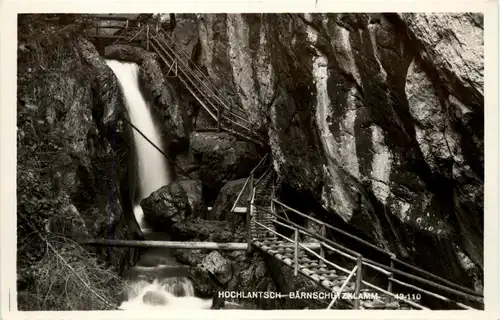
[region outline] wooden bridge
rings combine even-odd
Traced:
[[[336,293],[325,308],[382,309],[428,309],[426,301],[439,300],[450,308],[463,309],[484,309],[484,297],[473,290],[454,283],[401,260],[393,254],[341,229],[309,216],[287,205],[275,197],[276,189],[270,156],[266,155],[252,171],[238,195],[231,210],[235,214],[246,214],[247,243],[174,242],[117,240],[100,239],[83,242],[92,245],[164,247],[194,249],[241,250],[259,250],[292,269],[295,277],[302,276],[312,281],[325,292]],[[105,36],[127,43],[140,38],[146,49],[156,52],[165,65],[168,74],[177,78],[216,122],[219,130],[223,130],[264,145],[263,140],[248,119],[245,110],[233,107],[222,96],[211,82],[170,37],[156,27],[134,23],[140,29],[129,36]],[[380,258],[375,261],[367,258],[358,252],[328,238],[327,232],[344,236],[376,253]],[[289,219],[289,215],[295,215],[320,227],[320,233],[311,230]],[[385,276],[385,288],[362,276],[369,272]],[[121,34],[127,34],[128,21]],[[352,299],[342,299],[343,294],[348,294]],[[101,37],[97,31],[94,39]],[[369,297],[364,300],[358,297]]]

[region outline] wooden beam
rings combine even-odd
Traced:
[[[360,305],[360,300],[358,299],[361,288],[362,280],[362,271],[363,259],[361,255],[359,255],[357,261],[357,265],[355,289],[355,294],[356,298],[354,302],[354,309],[359,309]]]
[[[220,250],[247,250],[249,244],[245,243],[227,243],[205,242],[166,241],[146,240],[130,240],[108,239],[92,239],[90,240],[78,242],[84,245],[107,246],[122,247],[149,247],[183,249],[197,249]]]

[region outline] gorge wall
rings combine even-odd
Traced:
[[[297,207],[335,223],[412,262],[443,276],[477,286],[481,290],[483,258],[483,193],[484,171],[483,144],[483,37],[482,16],[475,14],[359,14],[219,14],[177,15],[173,36],[199,64],[228,101],[247,109],[251,120],[267,134],[276,170],[283,185],[298,196]],[[312,210],[313,203],[320,205]]]

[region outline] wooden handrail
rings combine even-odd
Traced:
[[[177,78],[183,83],[185,87],[193,96],[200,104],[211,116],[214,120],[218,120],[215,114],[207,107],[194,92],[190,87],[185,81],[185,80],[180,77]],[[156,51],[159,53],[157,45],[152,42],[151,43],[151,47]],[[168,65],[171,64],[160,54],[158,54],[163,61]]]
[[[269,152],[268,152],[251,171],[250,174],[253,174],[258,168],[267,158],[269,156]]]
[[[186,72],[184,68],[178,68],[185,76],[186,80],[182,81],[185,86],[188,87],[187,82],[189,81],[192,87],[194,87],[198,92],[208,103],[212,109],[211,114],[215,121],[217,117],[214,112],[217,110],[216,106],[208,100],[198,86],[194,83]],[[162,52],[167,55],[170,60],[176,61],[176,59],[162,44],[155,36],[150,36],[151,39],[154,40],[155,47],[161,49]],[[165,63],[169,65],[170,63],[166,61],[157,48],[155,50]],[[189,91],[193,94],[193,88]],[[200,102],[200,98],[196,99]],[[180,76],[177,77],[182,80]],[[150,43],[153,44],[153,41]]]
[[[217,117],[209,107],[200,99],[199,95],[195,93],[189,84],[182,77],[178,76],[178,78],[184,86],[210,115],[216,121],[218,120]],[[255,138],[248,137],[236,131],[221,125],[220,127],[224,130],[232,133],[242,137],[248,140],[262,145],[262,141],[256,141]],[[170,64],[163,56],[159,51],[158,46],[151,42],[150,44],[152,48],[156,51],[162,60],[168,65]],[[230,119],[229,121],[245,129],[250,132],[247,128],[236,122]],[[180,69],[185,75],[188,80],[190,78],[186,74],[182,68]],[[206,99],[202,92],[200,92],[198,87],[198,90],[201,96]],[[170,59],[174,60],[168,53],[164,51],[168,55]],[[214,109],[214,105],[212,103],[211,107]],[[194,84],[193,87],[197,88]],[[211,101],[206,100],[209,102]]]
[[[253,175],[255,171],[263,162],[268,157],[269,153],[265,153],[267,154],[263,157],[261,159],[258,163],[251,171],[243,186],[238,195],[236,200],[233,205],[230,212],[232,212],[237,205],[238,202],[243,192],[249,181],[251,175]]]
[[[320,241],[319,243],[321,247],[325,247],[332,251],[333,251],[353,261],[357,261],[357,258],[331,246],[324,242]],[[376,266],[368,262],[367,262],[365,258],[363,261],[363,265],[367,266],[373,269],[386,275],[386,276],[390,276],[393,274],[382,268]],[[294,230],[295,228],[285,223],[283,223],[277,220],[273,220],[273,223],[275,223],[284,227]],[[306,232],[302,230],[299,231],[305,235],[310,236],[311,234],[310,232]]]
[[[394,254],[372,244],[364,240],[345,231],[315,218],[309,216],[295,209],[288,206],[280,201],[276,199],[271,199],[276,203],[301,216],[317,223],[323,225],[348,237],[359,242],[364,244],[377,251],[392,257]],[[401,264],[413,270],[421,273],[427,276],[431,277],[444,283],[450,287],[454,288],[458,291],[462,291],[465,293],[479,297],[483,296],[474,291],[470,289],[461,286],[450,281],[440,277],[425,270],[419,268],[401,260],[394,258],[393,261]]]
[[[388,252],[372,244],[367,241],[360,238],[356,236],[352,235],[345,231],[341,229],[324,222],[313,217],[311,217],[295,209],[290,207],[287,205],[276,199],[271,200],[275,202],[289,210],[301,216],[321,225],[323,225],[348,237],[352,239],[356,240],[382,253],[390,255],[391,253]]]
[[[345,288],[349,282],[350,280],[356,272],[358,268],[357,264],[352,270],[351,272],[346,279],[338,292],[336,292],[336,294],[330,303],[327,307],[327,310],[331,309],[331,308],[334,304],[338,298],[342,293]]]
[[[330,250],[335,252],[353,261],[357,261],[357,258],[353,256],[343,252],[341,250],[334,248],[326,243],[324,242],[320,242],[322,246],[326,247]],[[364,259],[362,264],[371,268],[388,276],[392,275],[392,273],[388,271],[383,268],[378,267],[368,262]]]
[[[249,178],[247,178],[245,182],[236,199],[230,211],[230,212],[234,212],[232,211],[236,208],[238,201],[239,201],[241,196],[249,181]]]
[[[163,48],[162,41],[155,37],[155,39],[162,48],[169,51],[168,55],[173,55],[174,58],[170,59],[176,59],[180,64],[184,66],[185,70],[183,70],[184,74],[190,81],[198,90],[203,97],[215,108],[220,111],[210,100],[210,98],[214,98],[221,103],[219,97],[212,91],[206,85],[193,71],[182,59],[175,51],[166,44],[164,48]],[[247,127],[236,121],[227,116],[225,113],[221,112],[220,117],[240,127],[253,134],[258,135],[251,127]],[[242,116],[237,114],[230,108],[222,104],[222,106],[226,109],[228,113],[236,117],[242,121],[251,125],[250,121]],[[208,95],[201,90],[191,79],[192,76],[201,83],[201,86],[208,90],[209,90]]]

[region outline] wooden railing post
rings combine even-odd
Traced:
[[[251,174],[249,180],[249,185],[250,191],[248,199],[247,212],[246,216],[247,218],[247,242],[248,244],[247,253],[250,253],[252,250],[251,246],[252,238],[251,222],[253,211],[253,205],[252,201],[253,197],[253,174]]]
[[[247,253],[250,253],[251,251],[252,232],[251,231],[251,209],[249,209],[246,214],[247,232]]]
[[[296,228],[294,228],[294,233],[295,231],[294,238],[294,276],[297,276],[298,274],[298,248],[299,234],[299,230]]]
[[[393,254],[391,254],[390,259],[390,273],[391,273],[388,279],[388,284],[387,291],[392,293],[392,289],[393,283],[392,281],[394,268],[394,261],[395,255]],[[389,297],[391,302],[393,300],[392,297]]]
[[[146,48],[149,52],[149,24],[147,24],[146,29],[146,35],[147,33],[146,40]]]
[[[359,309],[360,305],[360,301],[359,297],[361,288],[362,280],[362,255],[358,255],[357,266],[357,271],[355,288],[355,292],[354,309]]]
[[[326,236],[326,229],[325,225],[321,225],[321,236],[324,237]],[[325,256],[325,251],[323,246],[321,244],[320,251],[320,255],[323,259]]]

